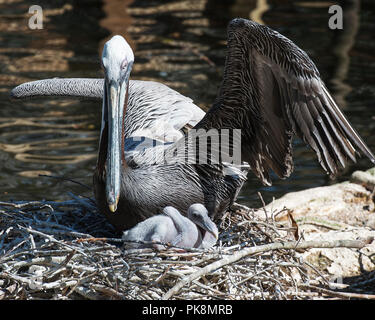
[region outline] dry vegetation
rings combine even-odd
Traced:
[[[336,298],[375,298],[359,292],[347,292],[349,285],[329,283],[324,274],[313,266],[302,260],[298,252],[310,247],[342,247],[361,248],[372,239],[353,241],[305,241],[297,236],[296,225],[292,218],[282,224],[274,221],[278,213],[267,212],[267,220],[262,220],[251,211],[238,206],[236,211],[228,212],[220,221],[220,241],[215,247],[205,251],[197,249],[185,250],[173,248],[159,252],[152,249],[125,249],[122,243],[112,238],[102,239],[116,235],[113,229],[97,211],[92,200],[72,195],[72,200],[63,202],[32,202],[0,203],[0,299],[293,299]]]

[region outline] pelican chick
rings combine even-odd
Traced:
[[[186,248],[208,248],[215,244],[218,237],[218,231],[216,226],[209,217],[207,209],[201,204],[194,204],[189,207],[188,211],[187,218],[180,214],[180,212],[172,206],[168,206],[163,209],[163,214],[159,215],[153,216],[139,223],[131,229],[123,232],[122,240],[129,241],[128,246],[134,248],[138,248],[153,247],[159,250],[166,248],[163,244],[167,244],[172,246]]]

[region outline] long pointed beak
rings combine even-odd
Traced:
[[[209,232],[214,236],[217,241],[218,239],[218,230],[216,224],[207,216],[203,219],[202,223],[199,223],[199,226],[208,232]]]
[[[106,97],[105,101],[108,112],[108,141],[107,160],[106,183],[106,195],[107,203],[111,212],[115,212],[117,209],[117,205],[120,197],[121,183],[121,174],[122,154],[125,150],[122,150],[124,137],[123,134],[123,123],[125,98],[129,77],[127,76],[122,82],[110,81],[105,83]]]

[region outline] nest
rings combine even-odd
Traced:
[[[235,210],[226,213],[219,222],[220,237],[216,246],[209,249],[184,249],[171,247],[160,252],[153,249],[124,249],[123,243],[107,237],[120,236],[97,210],[93,200],[72,195],[72,200],[61,202],[44,201],[0,203],[0,299],[190,299],[286,299],[353,298],[331,286],[319,270],[301,259],[298,251],[314,246],[327,247],[344,246],[360,248],[365,241],[332,243],[307,243],[298,238],[296,227],[293,223],[281,224],[275,221],[278,212],[266,212],[266,219],[262,219],[248,208],[237,205]]]

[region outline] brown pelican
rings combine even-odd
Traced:
[[[188,208],[187,218],[180,214],[178,210],[170,206],[164,207],[162,215],[155,215],[139,223],[134,227],[129,230],[124,231],[122,239],[130,242],[127,244],[129,247],[140,248],[152,246],[159,250],[164,248],[162,243],[184,248],[208,248],[215,244],[218,237],[218,229],[208,216],[208,212],[202,204],[193,204]],[[154,242],[154,244],[143,244],[140,242]]]
[[[222,213],[233,203],[246,178],[247,169],[231,164],[192,164],[181,161],[165,164],[160,161],[164,153],[170,153],[183,138],[181,132],[190,128],[207,130],[241,129],[241,160],[247,162],[254,173],[266,185],[271,185],[270,174],[271,169],[281,178],[287,178],[293,170],[292,151],[292,137],[297,135],[314,150],[323,169],[332,177],[338,174],[340,169],[344,168],[349,160],[356,162],[356,157],[362,153],[375,163],[374,156],[340,110],[324,84],[315,65],[305,52],[288,39],[270,28],[245,19],[233,19],[228,26],[227,54],[222,84],[212,107],[205,114],[187,98],[167,87],[154,82],[128,81],[134,60],[133,51],[122,37],[116,36],[107,42],[103,49],[102,62],[105,74],[105,81],[98,79],[49,79],[24,84],[13,89],[12,96],[18,98],[34,96],[63,95],[103,99],[102,125],[97,166],[94,175],[95,196],[99,208],[114,226],[121,230],[131,228],[139,222],[159,212],[166,206],[172,206],[185,213],[192,203],[203,203],[207,208],[211,219]],[[165,128],[161,144],[133,152],[138,136],[159,140],[160,128]],[[176,142],[168,138],[169,134],[182,137]]]

